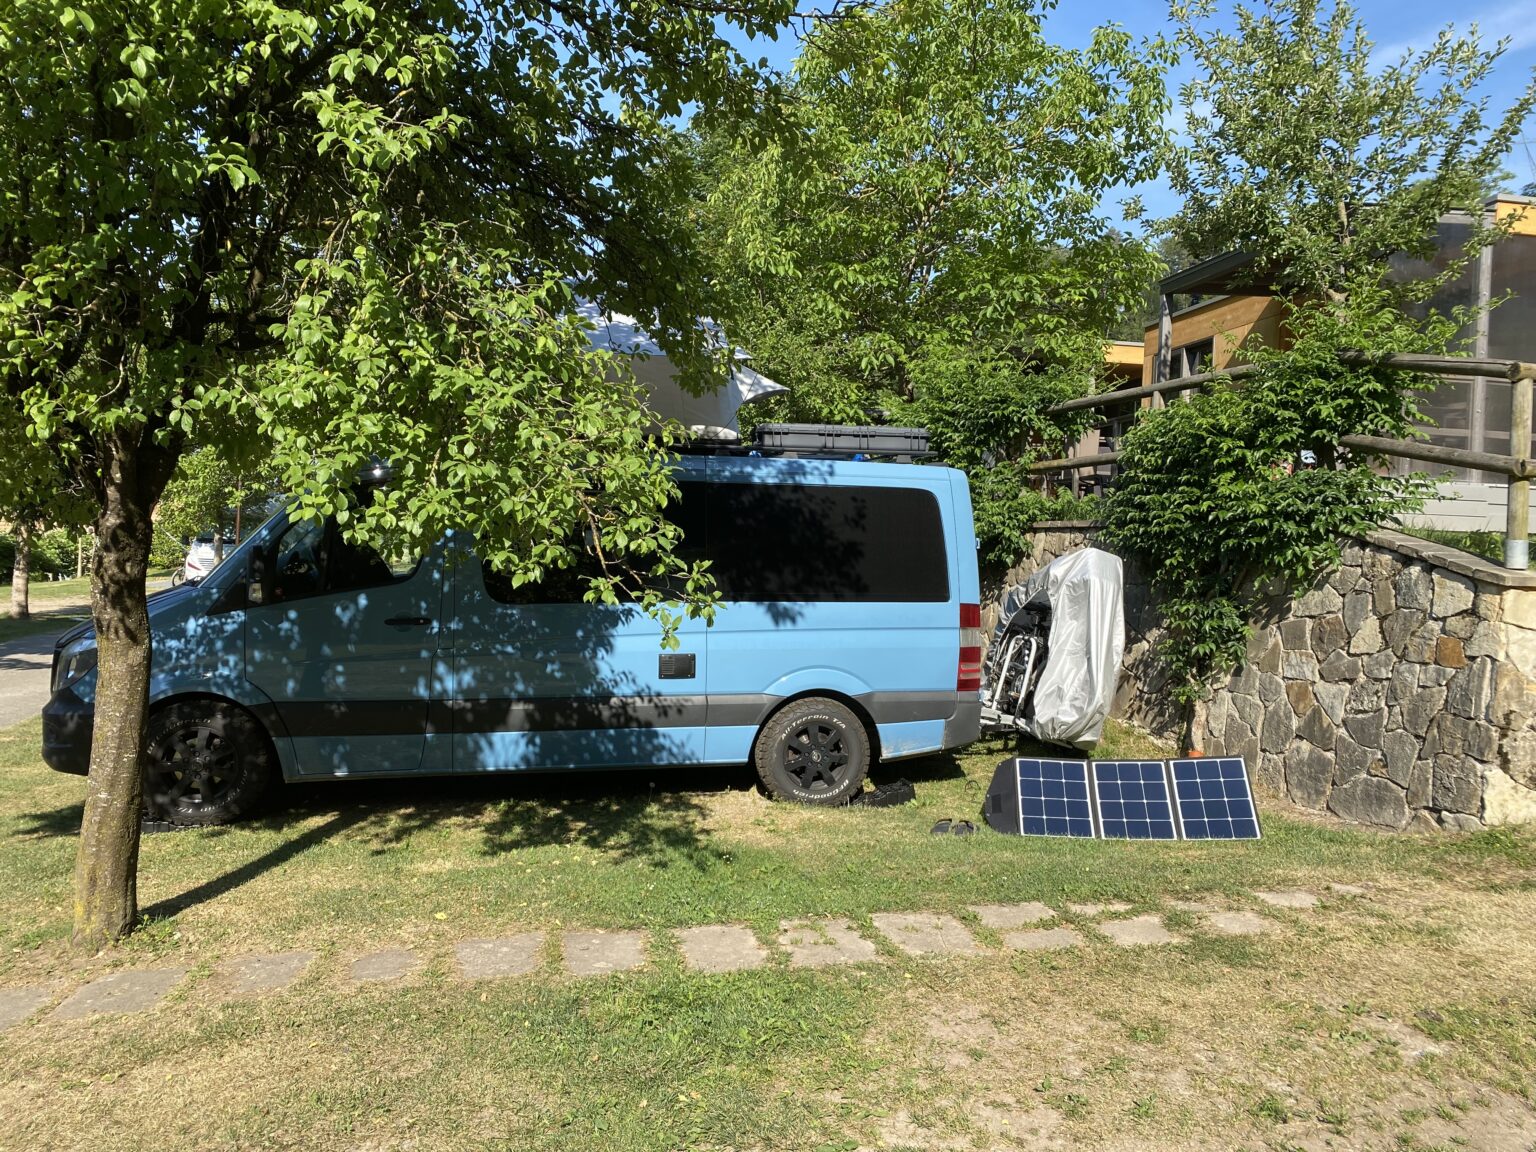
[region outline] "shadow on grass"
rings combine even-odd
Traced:
[[[74,803],[46,812],[23,813],[19,818],[22,823],[15,834],[20,838],[36,839],[78,835],[83,817],[83,803]]]
[[[326,822],[282,843],[248,862],[185,892],[141,909],[141,914],[151,920],[171,917],[182,911],[220,897],[294,858],[319,843],[368,819],[366,811],[354,810],[339,813]]]
[[[425,778],[368,779],[291,784],[278,789],[264,817],[234,826],[204,829],[194,834],[212,839],[236,839],[246,832],[284,835],[319,816],[325,819],[223,874],[141,910],[152,919],[168,917],[216,899],[281,866],[321,843],[346,835],[362,838],[376,855],[403,846],[419,833],[453,822],[482,839],[481,853],[494,855],[548,846],[580,845],[660,868],[683,866],[703,870],[719,862],[700,794],[747,790],[756,784],[750,767],[725,768],[690,767]],[[918,784],[965,777],[956,756],[946,753],[876,767],[874,783],[904,777]],[[73,805],[50,812],[30,814],[21,835],[71,835],[78,831],[82,806]]]

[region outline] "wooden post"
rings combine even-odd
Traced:
[[[1506,528],[1504,550],[1504,567],[1525,571],[1529,566],[1530,479],[1511,478],[1508,487]],[[1528,379],[1519,379],[1511,383],[1510,455],[1518,460],[1528,459],[1532,449],[1532,382]]]
[[[1161,383],[1170,379],[1172,348],[1171,349],[1172,328],[1170,297],[1163,293],[1160,297],[1160,311],[1158,345],[1152,383]],[[1152,407],[1157,408],[1163,407],[1165,402],[1161,394],[1154,394],[1151,401]]]

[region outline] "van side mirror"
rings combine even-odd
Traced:
[[[265,554],[258,551],[250,556],[247,572],[246,601],[249,606],[258,606],[265,603],[265,576],[267,567]]]

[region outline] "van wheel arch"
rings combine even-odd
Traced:
[[[787,697],[775,704],[771,711],[762,719],[754,736],[754,745],[764,730],[783,709],[798,701],[810,698],[820,698],[836,701],[851,710],[863,725],[869,743],[871,770],[880,763],[880,740],[877,726],[867,708],[855,698],[839,691],[808,689]]]

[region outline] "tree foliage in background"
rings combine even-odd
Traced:
[[[769,136],[750,124],[717,120],[700,130],[695,154],[711,194],[698,210],[734,335],[790,394],[756,411],[795,420],[867,423],[876,409],[892,421],[926,425],[942,457],[972,473],[985,545],[997,556],[1016,560],[1022,539],[1020,460],[1060,447],[1084,426],[1043,417],[1051,403],[1091,391],[1103,364],[1105,339],[1119,318],[1139,300],[1158,265],[1143,243],[1120,236],[1099,208],[1107,192],[1154,175],[1166,107],[1163,45],[1137,43],[1118,28],[1100,28],[1082,50],[1050,44],[1041,23],[1054,5],[1026,0],[896,0],[813,26],[773,120],[784,129]]]
[[[92,610],[100,652],[89,785],[76,872],[75,941],[95,948],[133,925],[149,639],[144,585],[153,509],[184,452],[254,435],[270,444],[281,483],[300,493],[299,514],[338,514],[353,535],[419,549],[450,525],[477,534],[488,559],[521,583],[572,560],[583,531],[606,565],[590,594],[607,600],[664,572],[685,576],[694,609],[708,607],[707,585],[669,558],[677,534],[660,517],[674,484],[638,391],[615,365],[593,356],[571,314],[574,289],[640,318],[697,385],[708,380],[714,359],[696,321],[705,287],[686,211],[690,183],[669,124],[690,105],[737,116],[758,97],[757,78],[723,37],[725,27],[770,32],[791,13],[784,0],[678,6],[619,2],[479,4],[466,0],[233,0],[229,3],[12,0],[0,13],[0,437],[22,433],[48,457],[43,471],[0,476],[0,499],[59,472],[87,494],[97,532]],[[355,475],[378,455],[396,466],[388,497],[359,508],[350,501]],[[649,584],[640,600],[661,611]]]
[[[1147,562],[1169,626],[1164,650],[1177,696],[1195,702],[1242,659],[1256,598],[1275,583],[1300,585],[1337,562],[1340,537],[1391,521],[1425,494],[1421,480],[1387,474],[1381,462],[1339,447],[1348,434],[1407,437],[1420,417],[1413,393],[1434,383],[1414,375],[1339,363],[1340,349],[1376,354],[1453,351],[1474,317],[1468,308],[1435,308],[1434,295],[1461,272],[1465,260],[1418,275],[1388,274],[1393,258],[1432,256],[1441,214],[1478,203],[1532,107],[1532,88],[1492,119],[1475,92],[1503,52],[1445,32],[1427,47],[1390,61],[1373,60],[1372,46],[1350,6],[1307,0],[1272,0],[1257,9],[1237,7],[1234,31],[1216,26],[1210,3],[1176,6],[1177,39],[1195,74],[1180,94],[1189,138],[1171,157],[1170,180],[1184,207],[1165,227],[1197,258],[1244,250],[1284,302],[1288,350],[1244,349],[1262,371],[1235,390],[1216,390],[1143,416],[1123,442],[1122,474],[1106,516],[1107,540]],[[1500,235],[1490,226],[1475,229],[1464,259]]]
[[[153,514],[156,534],[151,563],[175,566],[181,563],[186,552],[181,542],[213,531],[221,546],[236,543],[264,520],[284,493],[271,460],[256,456],[204,448],[183,455]]]
[[[34,571],[55,574],[76,569],[75,535],[69,534],[67,562],[61,560],[60,525],[78,525],[90,512],[80,487],[47,449],[27,436],[22,427],[0,420],[0,461],[9,480],[0,477],[0,523],[7,525],[6,546],[0,553],[0,570],[11,582],[10,615],[18,620],[30,617],[30,582]]]

